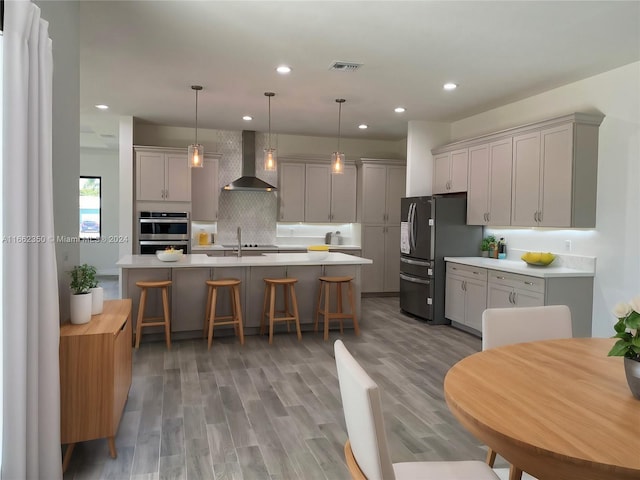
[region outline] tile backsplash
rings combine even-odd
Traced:
[[[242,228],[242,243],[267,245],[275,244],[276,234],[277,198],[275,192],[245,191],[227,191],[223,190],[220,195],[217,226],[218,244],[237,244],[237,226]]]

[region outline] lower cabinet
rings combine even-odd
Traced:
[[[448,262],[446,272],[445,317],[452,321],[468,327],[474,330],[481,331],[482,325],[481,320],[482,314],[487,306],[487,270],[458,264],[452,264]]]
[[[487,308],[500,308],[529,307],[549,305],[566,305],[571,309],[573,337],[590,337],[592,332],[593,276],[538,277],[470,266],[449,261],[446,270],[445,317],[466,330],[471,328],[473,333],[482,334],[482,312]]]
[[[373,264],[362,266],[362,292],[399,292],[400,260],[400,225],[362,225],[362,257],[373,260]]]
[[[68,466],[74,443],[101,438],[108,438],[110,455],[116,457],[115,438],[127,398],[132,378],[132,340],[131,299],[105,301],[103,313],[92,317],[89,323],[81,325],[74,325],[68,322],[60,326],[59,360],[60,358],[61,444],[70,444],[65,454],[63,469]]]
[[[545,280],[541,278],[501,272],[499,271],[491,271],[488,276],[487,308],[524,307],[543,306],[545,303]]]

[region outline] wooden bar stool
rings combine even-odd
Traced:
[[[352,319],[354,328],[355,334],[359,336],[359,328],[355,308],[353,292],[352,276],[329,277],[328,276],[319,277],[320,285],[317,301],[316,312],[314,326],[314,332],[318,331],[319,316],[322,315],[324,324],[324,341],[328,340],[329,330],[329,324],[331,320],[340,320],[340,333],[343,333],[343,319]],[[347,292],[350,305],[350,313],[343,313],[343,305],[342,286],[344,283],[348,286]],[[330,286],[335,284],[337,297],[336,300],[336,312],[330,312]]]
[[[203,336],[208,337],[208,349],[210,349],[213,338],[213,330],[215,326],[233,325],[235,333],[240,339],[241,346],[244,344],[244,337],[240,296],[240,288],[241,280],[232,278],[227,279],[209,280],[205,282],[208,287],[207,305],[205,312],[205,318],[203,330]],[[217,294],[218,288],[229,287],[229,295],[232,314],[225,316],[216,316]]]
[[[260,325],[260,334],[264,334],[265,322],[265,317],[267,317],[269,325],[269,344],[272,344],[274,323],[285,321],[287,322],[287,331],[289,331],[289,322],[294,320],[296,328],[298,340],[301,340],[301,334],[299,317],[297,301],[295,291],[295,284],[298,280],[295,278],[264,278],[265,286],[263,308]],[[284,297],[284,310],[280,311],[275,310],[277,290],[277,285],[282,285]],[[290,311],[289,304],[289,298],[290,296],[293,312]],[[277,314],[283,314],[278,317]]]
[[[169,280],[165,281],[137,281],[135,285],[141,288],[140,302],[139,304],[136,328],[136,338],[135,349],[139,348],[142,330],[143,327],[164,326],[167,349],[171,350],[170,325],[170,319],[168,299],[168,287],[172,285],[172,281]],[[151,288],[160,288],[162,293],[163,312],[163,316],[157,317],[144,317],[144,312],[147,295],[147,290]]]

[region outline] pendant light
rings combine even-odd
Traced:
[[[344,174],[344,165],[345,157],[344,153],[340,153],[340,138],[341,116],[341,110],[342,104],[347,100],[343,99],[338,99],[334,100],[339,104],[338,129],[338,141],[337,150],[332,153],[331,168],[331,174]]]
[[[190,88],[195,91],[196,104],[195,115],[195,140],[194,144],[189,145],[188,150],[188,158],[190,167],[195,168],[202,168],[203,166],[204,149],[202,145],[198,143],[197,135],[198,117],[198,92],[204,88],[198,85],[194,85]]]
[[[275,93],[271,92],[265,92],[264,95],[268,97],[268,148],[264,149],[264,171],[276,171],[276,149],[271,147],[271,114],[270,107],[271,97],[275,96]]]

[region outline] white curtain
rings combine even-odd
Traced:
[[[4,242],[2,246],[3,264],[3,436],[1,474],[2,479],[61,479],[59,357],[59,313],[53,218],[52,163],[52,47],[48,32],[48,23],[40,18],[40,9],[28,0],[10,0],[5,2],[3,80],[3,170],[2,197]]]

